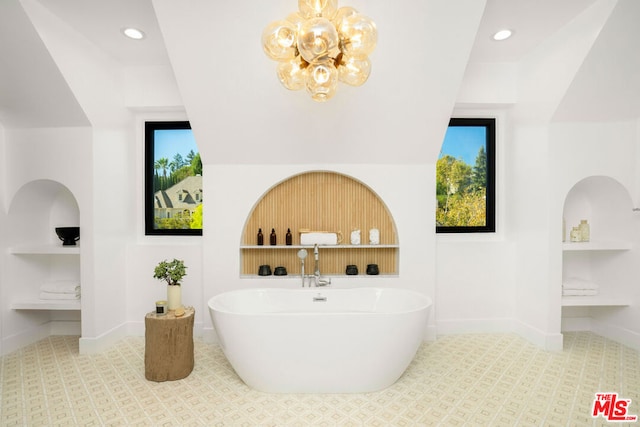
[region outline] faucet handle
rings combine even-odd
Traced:
[[[318,287],[323,286],[329,286],[331,283],[331,278],[323,278],[318,280],[317,285]]]

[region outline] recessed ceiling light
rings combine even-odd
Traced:
[[[127,27],[122,29],[122,33],[126,36],[132,39],[136,40],[140,40],[144,38],[145,38],[145,33],[142,31],[136,28],[131,27]]]
[[[512,36],[513,32],[508,29],[504,29],[497,32],[493,35],[493,39],[497,41],[502,41],[507,39]]]

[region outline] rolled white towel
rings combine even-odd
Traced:
[[[563,289],[576,290],[598,290],[598,285],[588,280],[572,277],[564,280],[563,285]]]
[[[41,285],[40,290],[42,292],[52,293],[69,294],[75,294],[80,292],[80,286],[79,282],[75,281],[60,280],[56,281],[47,282]]]
[[[46,300],[73,300],[80,299],[80,293],[62,293],[44,292],[40,292],[39,299]]]
[[[337,245],[338,241],[337,233],[321,232],[311,232],[309,233],[301,233],[300,236],[301,245],[312,245],[316,244],[321,245]]]
[[[563,289],[563,296],[594,296],[598,294],[598,290],[580,289]]]

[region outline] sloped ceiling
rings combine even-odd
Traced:
[[[87,126],[88,122],[84,113],[27,16],[17,0],[2,0],[0,4],[0,124],[8,128]]]
[[[518,63],[526,55],[536,48],[546,39],[550,37],[590,6],[598,0],[539,0],[535,1],[525,0],[488,0],[485,9],[470,57],[470,62],[497,63]],[[515,36],[503,42],[497,42],[491,39],[496,30],[505,29],[511,29]]]
[[[382,160],[376,157],[363,156],[370,140],[402,138],[408,149],[405,158],[383,159],[387,162],[421,158],[426,154],[416,148],[423,140],[437,139],[456,100],[456,87],[464,85],[462,78],[467,63],[516,64],[594,3],[615,3],[615,8],[557,109],[554,120],[618,120],[640,116],[640,51],[635,44],[640,38],[640,2],[633,0],[493,0],[482,1],[414,0],[398,4],[391,2],[340,1],[372,16],[379,26],[380,42],[372,57],[374,70],[369,82],[361,88],[342,88],[331,103],[321,107],[311,103],[303,94],[286,92],[274,78],[274,64],[263,56],[258,45],[261,29],[270,21],[284,17],[298,6],[293,0],[239,2],[142,0],[1,0],[0,5],[0,123],[8,127],[86,126],[86,114],[21,6],[26,2],[38,2],[123,67],[169,65],[176,71],[177,82],[189,117],[209,129],[200,137],[214,141],[225,129],[225,146],[212,149],[210,157],[238,156],[227,147],[245,143],[246,139],[274,141],[279,130],[295,119],[298,139],[289,139],[279,146],[280,153],[265,152],[258,143],[244,146],[244,152],[257,152],[242,161],[277,161],[281,152],[296,153],[299,160],[303,155],[305,144],[315,145],[320,159],[331,160],[342,148],[347,159]],[[140,26],[149,36],[141,42],[126,40],[120,33],[122,26]],[[502,27],[515,29],[514,37],[501,45],[489,40],[492,32]],[[329,141],[345,133],[353,141],[348,148],[310,135],[326,134]],[[249,116],[243,105],[258,103],[266,113],[261,116],[256,108]],[[361,128],[357,134],[348,132],[351,127]],[[242,130],[234,137],[231,128]],[[405,115],[392,114],[402,108]],[[279,109],[280,116],[269,113]],[[386,126],[369,126],[381,122]]]
[[[640,0],[619,0],[575,77],[556,113],[554,120],[561,121],[612,121],[636,119],[640,116],[640,49],[638,45],[640,41]]]
[[[411,1],[410,6],[398,7],[394,2],[370,2],[355,0],[348,3],[376,21],[379,33],[378,46],[371,56],[373,71],[366,84],[355,89],[341,84],[335,97],[326,103],[313,103],[304,91],[292,92],[283,89],[276,77],[276,64],[263,53],[260,43],[262,30],[269,22],[284,18],[298,7],[295,1],[253,2],[247,14],[247,3],[192,0],[188,7],[171,0],[154,0],[154,6],[174,70],[197,141],[211,142],[200,150],[206,163],[240,163],[259,164],[298,163],[419,163],[431,160],[437,156],[483,10],[484,2],[476,0],[458,0],[456,7],[443,0]],[[460,15],[459,7],[467,12]]]
[[[157,22],[151,0],[38,0],[41,4],[97,46],[101,48],[104,52],[124,66],[132,66],[141,65],[148,66],[169,64],[169,60]],[[132,40],[125,37],[121,34],[121,30],[127,27],[134,27],[144,30],[146,38],[141,41]]]

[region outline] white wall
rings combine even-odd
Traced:
[[[364,278],[335,278],[332,282],[332,287],[371,286],[405,287],[424,293],[434,299],[435,293],[435,246],[434,235],[435,213],[434,204],[436,187],[425,184],[433,181],[435,173],[434,166],[423,165],[348,165],[336,164],[328,165],[315,164],[311,165],[239,165],[235,166],[207,165],[203,172],[207,204],[203,210],[205,231],[203,251],[204,296],[206,300],[221,292],[246,287],[299,287],[299,281],[293,276],[279,281],[257,278],[246,279],[240,278],[240,259],[239,248],[244,225],[255,204],[274,185],[294,175],[311,170],[329,170],[351,176],[369,186],[386,204],[396,223],[400,247],[399,254],[399,274],[397,278]],[[434,313],[437,308],[437,301],[429,321],[430,333],[434,337]],[[212,328],[208,317],[204,328]]]
[[[507,65],[499,73],[481,72],[475,66],[467,69],[465,82],[458,97],[460,101],[452,117],[496,117],[496,232],[471,234],[437,234],[436,260],[437,282],[436,295],[437,309],[436,316],[438,334],[465,333],[495,331],[514,331],[516,287],[516,243],[513,230],[508,220],[513,214],[511,175],[515,173],[513,165],[509,160],[511,141],[509,108],[504,107],[515,101],[514,68]]]
[[[93,263],[92,238],[92,216],[84,214],[91,211],[92,199],[92,134],[90,128],[11,129],[5,132],[5,160],[3,168],[4,212],[11,215],[11,220],[3,214],[5,230],[3,234],[2,247],[5,254],[5,267],[2,272],[2,329],[3,351],[10,351],[42,335],[44,326],[53,319],[50,313],[17,311],[9,308],[14,299],[29,293],[27,287],[38,287],[46,271],[31,271],[39,266],[48,270],[46,263],[32,263],[18,255],[7,254],[7,246],[25,243],[53,243],[57,241],[51,221],[52,209],[55,205],[60,189],[69,189],[68,197],[78,205],[82,241],[80,279],[91,296],[92,282],[91,267]],[[63,320],[79,320],[74,315]]]
[[[195,0],[186,4],[169,0],[153,0],[154,5],[173,68],[122,69],[36,2],[24,2],[31,19],[92,125],[93,129],[33,129],[5,133],[4,175],[0,180],[6,210],[13,194],[25,183],[38,178],[55,179],[70,188],[78,201],[85,245],[82,277],[92,284],[83,297],[83,349],[96,351],[103,343],[127,333],[142,333],[144,314],[152,310],[154,301],[166,296],[161,284],[151,277],[153,268],[162,258],[182,258],[189,268],[183,291],[183,302],[196,307],[197,328],[212,333],[205,301],[215,294],[240,287],[296,286],[295,277],[279,281],[239,278],[239,246],[243,225],[254,204],[269,188],[288,177],[309,170],[330,170],[350,175],[372,188],[386,202],[398,228],[400,248],[399,277],[374,279],[376,285],[414,288],[434,298],[429,334],[513,329],[545,348],[561,346],[560,321],[561,248],[559,241],[563,200],[570,187],[582,177],[595,174],[610,175],[625,185],[640,204],[639,122],[585,124],[553,123],[552,118],[616,2],[600,1],[519,64],[467,64],[485,2],[473,0],[417,0],[401,7],[392,2],[351,2],[377,22],[381,40],[372,57],[373,74],[362,88],[340,87],[337,96],[327,104],[314,104],[305,93],[284,91],[275,77],[275,64],[263,55],[258,42],[263,26],[294,11],[290,1],[252,2],[250,14],[245,3]],[[491,114],[500,106],[505,128],[499,140],[498,234],[488,237],[449,238],[435,235],[435,162],[446,126],[457,102],[478,114]],[[200,238],[143,237],[141,119],[190,119],[204,160],[204,236]],[[624,328],[640,323],[636,309],[592,314],[604,324]],[[2,339],[11,333],[15,314],[2,307]],[[336,279],[335,287],[358,286],[374,278]],[[3,276],[0,296],[4,302],[12,278]],[[75,160],[73,169],[61,161],[69,156]],[[6,225],[6,212],[1,212],[0,221]],[[141,113],[134,122],[131,110]],[[434,37],[439,31],[450,37]],[[168,109],[164,115],[151,112]]]
[[[0,198],[2,209],[0,209],[0,241],[7,242],[6,228],[7,230],[6,200],[5,191],[6,175],[0,172]],[[0,122],[0,164],[4,165],[6,163],[5,152],[5,131],[4,126]],[[5,354],[4,349],[4,330],[3,326],[4,312],[4,308],[0,307],[0,355]],[[0,257],[0,271],[6,271],[6,257]],[[6,300],[2,285],[3,281],[0,275],[0,301]]]
[[[129,332],[129,320],[137,321],[153,308],[153,302],[158,299],[151,292],[142,296],[132,291],[134,302],[129,303],[131,269],[144,268],[147,255],[145,251],[128,250],[136,244],[140,229],[141,172],[143,159],[140,155],[143,135],[133,118],[132,111],[182,108],[182,102],[170,66],[124,67],[40,4],[32,1],[24,1],[22,5],[51,57],[68,84],[65,90],[70,90],[80,104],[93,129],[81,149],[87,150],[88,158],[73,147],[48,144],[51,138],[46,134],[36,146],[24,145],[37,155],[37,161],[50,162],[52,166],[38,170],[55,180],[56,173],[53,167],[66,168],[74,175],[74,185],[81,188],[81,206],[83,253],[82,336],[80,346],[82,352],[95,352]],[[201,256],[197,256],[193,263],[196,281]],[[18,169],[10,179],[19,179],[22,169]],[[147,304],[136,305],[147,297]],[[26,316],[34,317],[40,314],[32,313]],[[48,154],[50,148],[56,151]]]
[[[129,238],[125,243],[126,273],[125,277],[126,289],[126,318],[128,333],[139,335],[144,334],[144,315],[155,309],[155,301],[167,298],[166,286],[161,282],[153,278],[153,271],[158,262],[175,258],[183,260],[187,268],[187,275],[182,286],[182,300],[184,305],[192,306],[196,309],[194,330],[200,334],[206,313],[203,295],[202,252],[202,236],[145,236],[144,205],[144,121],[177,121],[188,120],[183,108],[179,107],[166,108],[167,111],[157,111],[153,108],[147,108],[156,102],[168,106],[180,101],[175,95],[176,89],[174,85],[166,85],[163,91],[158,91],[152,97],[142,96],[136,100],[135,105],[141,106],[135,118],[135,135],[125,157],[131,162],[129,171],[133,174],[130,198],[132,205],[127,220],[132,227],[129,231]]]
[[[276,64],[265,55],[260,45],[262,31],[270,22],[284,18],[296,9],[296,3],[288,1],[214,2],[206,0],[193,0],[188,7],[170,0],[154,0],[153,4],[174,70],[177,82],[205,164],[434,164],[436,159],[484,7],[484,1],[468,0],[448,1],[442,0],[410,1],[402,8],[392,2],[349,1],[349,5],[376,21],[380,41],[371,56],[372,73],[365,85],[355,88],[341,84],[335,97],[326,103],[314,103],[304,91],[294,92],[284,89],[275,76]]]
[[[400,244],[400,273],[398,279],[376,279],[377,284],[415,288],[435,297],[435,163],[456,98],[485,2],[465,0],[453,3],[443,0],[413,1],[401,8],[392,2],[351,1],[349,5],[375,20],[380,34],[378,46],[371,56],[373,71],[365,85],[354,89],[341,84],[335,97],[325,104],[313,103],[305,92],[293,92],[283,89],[275,75],[276,64],[265,56],[260,47],[261,32],[268,23],[285,17],[297,7],[289,1],[251,2],[249,14],[245,3],[194,1],[187,7],[171,1],[153,0],[154,6],[184,104],[203,158],[205,190],[203,252],[204,295],[206,299],[224,290],[240,287],[273,286],[274,282],[239,278],[239,244],[243,225],[253,206],[269,188],[294,174],[317,169],[337,171],[354,177],[372,188],[388,206],[398,228]],[[337,280],[335,286],[347,286],[355,280]],[[445,38],[433,34],[448,34]]]
[[[634,205],[633,197],[638,185],[638,168],[640,164],[638,149],[638,120],[620,122],[598,123],[557,123],[552,126],[550,134],[554,172],[552,180],[555,184],[552,203],[562,209],[568,194],[576,184],[586,178],[602,176],[612,181],[612,189],[606,190],[609,197],[599,197],[590,207],[588,200],[585,206],[589,208],[583,215],[592,222],[592,240],[615,240],[615,236],[623,236],[634,244],[633,249],[622,253],[604,253],[592,254],[590,258],[591,274],[606,292],[606,287],[613,288],[615,293],[627,298],[632,304],[628,307],[593,308],[579,312],[565,310],[568,316],[580,316],[589,320],[588,327],[600,334],[640,348],[640,288],[637,284],[640,268],[637,261],[640,253],[640,213],[632,212]],[[610,220],[618,219],[618,223],[606,224],[597,216],[605,213]],[[568,224],[568,230],[576,222]],[[614,271],[609,266],[615,266]]]

